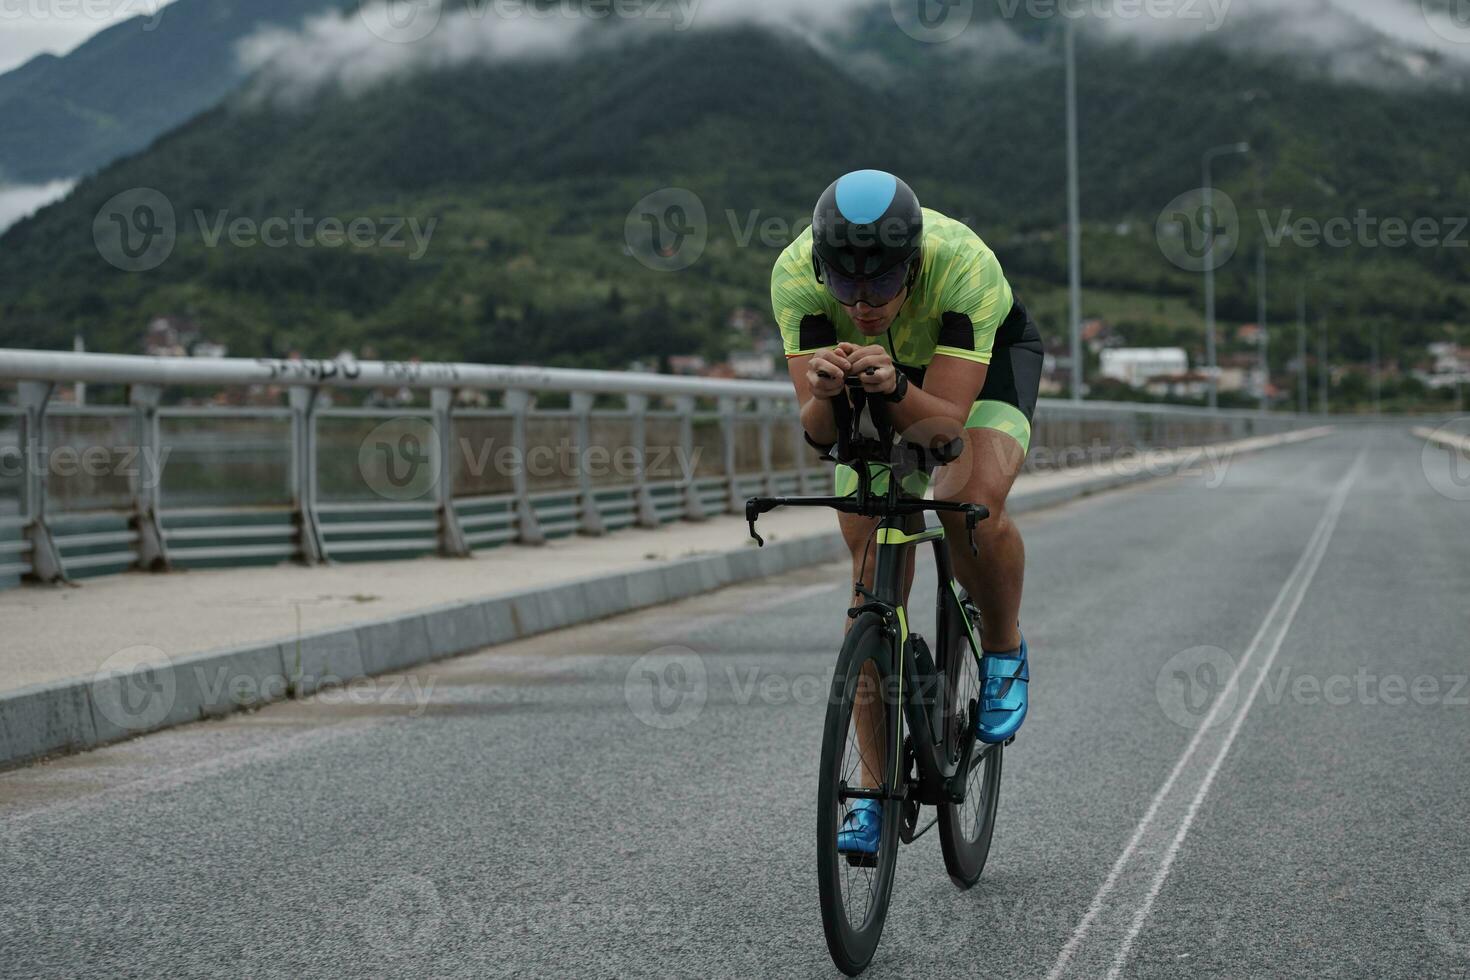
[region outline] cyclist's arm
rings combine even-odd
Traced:
[[[914,434],[915,439],[922,442],[941,434],[951,438],[958,435],[967,420],[976,396],[983,386],[989,366],[978,361],[946,355],[937,355],[927,369],[923,388],[910,383],[904,398],[890,407],[890,414],[896,428],[902,433],[920,424],[928,430]],[[853,370],[860,376],[865,369],[874,369],[878,372],[869,388],[880,397],[895,390],[899,370],[886,350],[876,344],[851,351]]]
[[[817,397],[812,391],[808,376],[813,355],[807,354],[787,357],[788,371],[801,408],[801,423],[809,438],[818,445],[829,446],[838,443],[838,433],[834,415],[829,399]]]
[[[891,406],[891,414],[896,428],[904,432],[925,421],[936,430],[921,433],[925,438],[942,434],[951,438],[961,433],[988,373],[988,364],[941,354],[936,355],[926,371],[923,388],[912,385],[903,400]]]

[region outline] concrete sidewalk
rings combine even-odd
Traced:
[[[29,587],[0,592],[0,766],[97,744],[448,656],[842,557],[842,546],[829,513],[789,509],[762,516],[763,550],[750,541],[743,518],[735,515],[591,537],[558,539],[536,548],[510,546],[463,558],[117,575],[71,586]],[[1196,450],[1155,453],[1083,469],[1022,476],[1012,495],[1011,510],[1020,513],[1153,477],[1194,471],[1206,479],[1233,455],[1315,438],[1329,429],[1313,429]]]

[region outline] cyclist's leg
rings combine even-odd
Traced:
[[[883,737],[884,716],[881,707],[876,670],[869,664],[860,680],[859,697],[854,705],[854,723],[858,732],[860,752],[865,762],[860,778],[863,786],[876,786],[883,768],[886,741]],[[879,523],[877,519],[839,513],[839,525],[851,558],[851,583],[860,583],[868,590],[873,589],[876,566],[877,547],[874,537]],[[858,481],[857,472],[839,464],[835,477],[834,493],[839,496],[850,496],[856,492]],[[904,603],[908,598],[915,572],[914,549],[908,546],[905,551]],[[889,475],[885,469],[873,473],[875,492],[885,492]],[[850,598],[854,605],[866,601],[854,588]],[[844,628],[850,627],[852,621],[847,619]]]
[[[1014,437],[991,428],[979,428],[966,431],[968,466],[961,460],[941,470],[937,477],[935,499],[955,500],[986,505],[991,515],[973,531],[980,554],[977,558],[964,543],[966,533],[963,515],[940,514],[950,540],[955,576],[976,604],[981,614],[981,643],[986,651],[1011,651],[1021,646],[1018,626],[1025,564],[1024,541],[1006,509],[1008,495],[1025,459],[1025,448]]]
[[[982,646],[988,651],[1012,651],[1021,645],[1018,624],[1024,576],[1025,554],[1022,538],[1006,509],[1006,501],[1027,454],[1044,356],[1040,336],[1019,301],[1004,329],[1014,340],[995,349],[985,384],[967,422],[967,452],[936,475],[935,498],[984,504],[991,515],[976,528],[975,537],[980,553],[978,560],[964,544],[965,528],[960,515],[941,515],[950,538],[956,576],[980,609],[982,624]]]
[[[879,521],[875,519],[846,514],[838,514],[839,524],[852,560],[852,582],[862,584],[864,588],[872,590],[876,565],[877,546],[874,537]],[[856,472],[848,466],[837,465],[834,481],[834,494],[838,496],[854,496],[857,490],[858,480]],[[904,479],[903,486],[911,494],[922,497],[927,488],[928,479],[923,473],[914,473]],[[903,590],[903,602],[907,603],[915,572],[914,548],[906,547],[906,568]],[[874,468],[872,488],[876,494],[886,492],[890,475],[886,468]],[[855,603],[863,601],[854,589],[852,598]]]

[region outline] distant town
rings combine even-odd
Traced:
[[[1135,347],[1103,318],[1085,319],[1081,334],[1086,359],[1087,395],[1112,399],[1200,403],[1208,393],[1211,375],[1201,364],[1193,364],[1184,347]],[[782,345],[778,329],[765,312],[741,306],[730,311],[726,321],[733,343],[723,360],[693,353],[627,362],[628,371],[721,379],[771,380],[784,377]],[[1297,406],[1297,385],[1305,385],[1314,393],[1322,381],[1313,358],[1309,378],[1304,364],[1294,358],[1287,364],[1264,365],[1261,352],[1265,337],[1261,326],[1249,322],[1230,331],[1222,327],[1221,338],[1233,342],[1218,355],[1215,382],[1222,400],[1265,402],[1289,411]],[[1462,389],[1470,380],[1470,349],[1450,342],[1429,343],[1423,358],[1409,365],[1389,361],[1376,366],[1376,383],[1409,379],[1431,392]],[[184,316],[158,316],[148,323],[140,344],[142,354],[161,357],[223,358],[230,355],[226,345],[211,340],[200,325]],[[1046,349],[1041,394],[1050,397],[1066,396],[1072,366],[1066,336],[1051,330],[1045,334]],[[219,405],[277,405],[285,392],[280,385],[259,385],[244,389],[220,389],[207,402]],[[413,404],[414,391],[405,389],[370,391],[365,403],[385,406]],[[1326,382],[1335,387],[1351,374],[1365,372],[1363,364],[1332,364]],[[375,360],[380,355],[370,346],[358,351],[337,351],[336,361]],[[62,401],[85,401],[85,386],[79,391],[67,386],[56,395]],[[466,391],[459,394],[462,403],[473,407],[486,401],[485,393]],[[311,357],[309,352],[291,351],[288,359]],[[74,349],[84,349],[79,339]]]

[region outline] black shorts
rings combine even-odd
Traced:
[[[1019,409],[1029,422],[1033,422],[1044,361],[1044,350],[1038,329],[1021,302],[1016,299],[1010,313],[997,330],[989,370],[984,384],[976,400],[1002,402]]]

